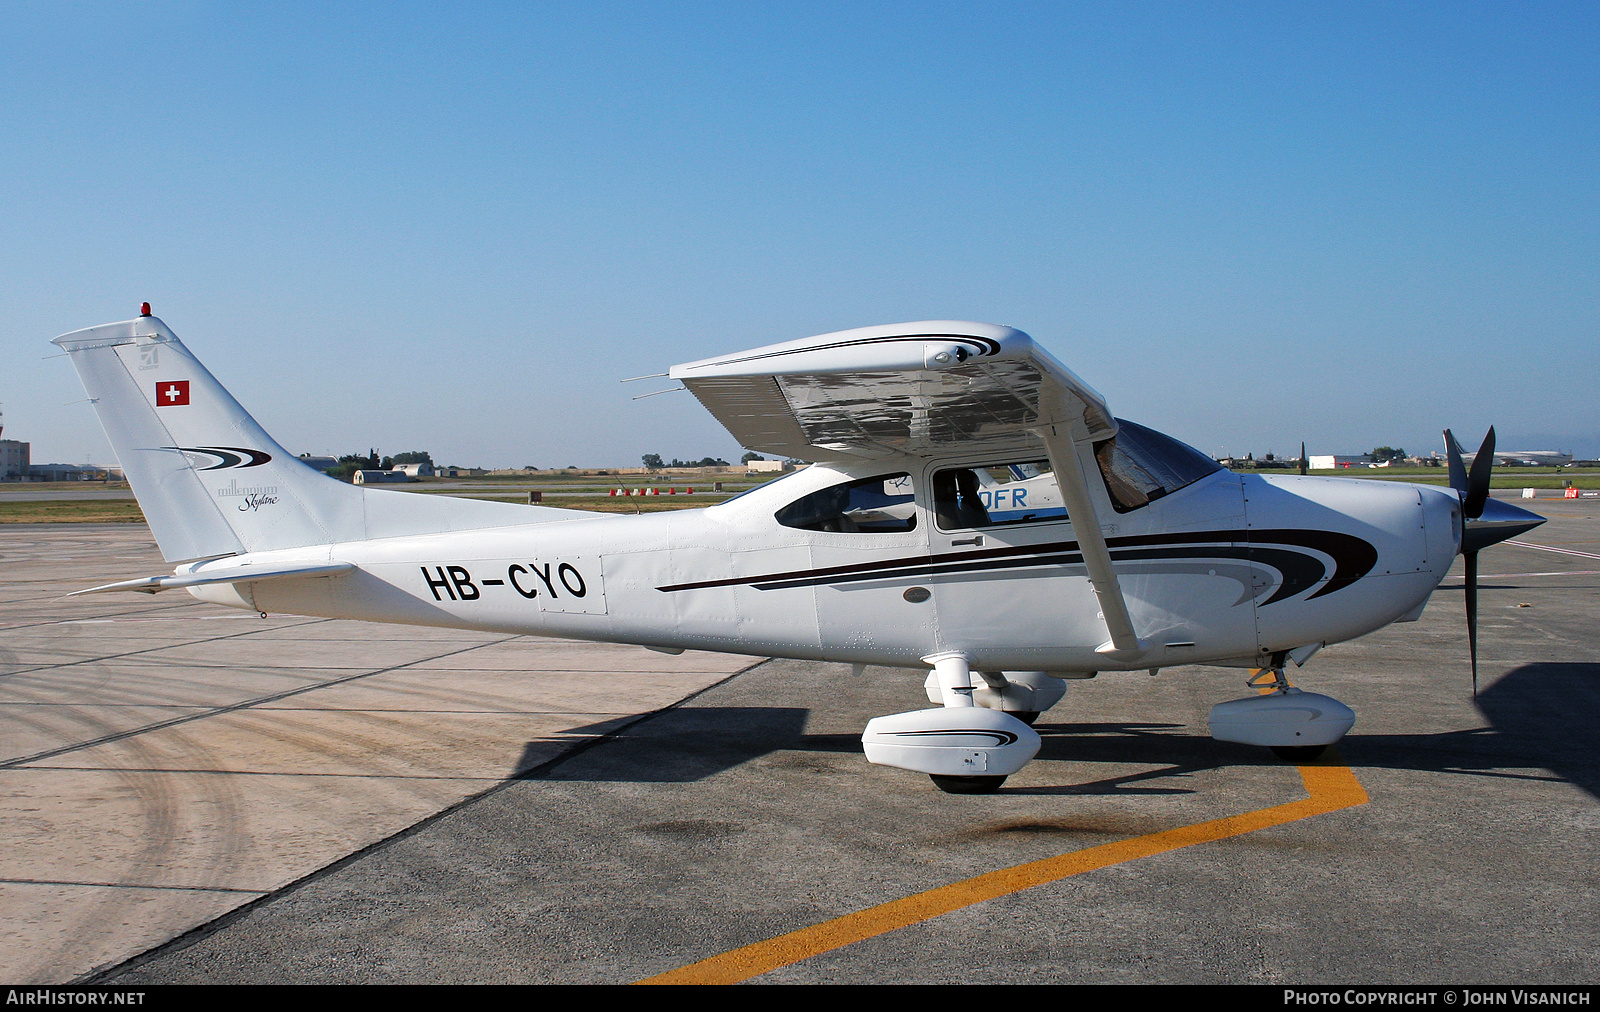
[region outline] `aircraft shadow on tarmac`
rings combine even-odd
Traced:
[[[1478,706],[1490,723],[1487,727],[1433,734],[1348,736],[1339,747],[1339,759],[1355,768],[1424,770],[1450,774],[1567,781],[1600,799],[1600,663],[1540,663],[1514,669],[1479,696]],[[703,780],[777,751],[860,755],[861,745],[857,734],[805,734],[809,710],[796,707],[685,707],[671,708],[618,730],[613,721],[573,731],[612,736],[596,742],[607,747],[581,749],[540,765],[519,764],[519,777],[568,781],[685,783]],[[1192,794],[1170,779],[1220,767],[1273,765],[1281,762],[1265,749],[1217,741],[1173,723],[1041,723],[1037,727],[1044,741],[1038,760],[1155,767],[1091,781],[1051,786],[1014,786],[1004,792],[1036,794]]]
[[[1462,769],[1494,775],[1493,766],[1540,766],[1600,799],[1600,675],[1600,663],[1532,663],[1512,670],[1479,696],[1476,704],[1492,725],[1492,732],[1465,733],[1468,743],[1457,747],[1458,752],[1496,761],[1481,768],[1466,767]]]

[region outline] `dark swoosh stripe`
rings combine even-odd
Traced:
[[[921,335],[899,335],[857,339],[832,343],[808,348],[799,348],[723,360],[705,364],[700,368],[712,368],[772,358],[855,346],[935,339],[978,346],[977,356],[993,355],[1000,351],[1000,344],[992,339],[964,335],[925,334]]]
[[[889,732],[879,732],[886,736],[901,737],[941,737],[954,735],[968,737],[980,737],[993,738],[998,746],[1014,744],[1019,739],[1015,733],[994,729],[937,729],[935,730],[912,730]]]
[[[913,564],[862,572],[818,576],[800,573],[778,580],[756,578],[759,582],[748,580],[724,581],[728,583],[748,584],[760,590],[790,589],[809,586],[829,585],[909,577],[952,575],[1010,569],[1081,564],[1082,556],[1076,552],[1015,558],[994,559],[975,562],[924,560]],[[689,587],[663,587],[662,591],[670,591]]]
[[[196,470],[209,470],[220,469],[235,466],[242,462],[242,458],[236,454],[218,448],[198,447],[167,447],[165,448],[185,453],[201,453],[218,458],[220,462]]]
[[[1260,562],[1278,571],[1284,579],[1263,607],[1300,593],[1323,578],[1327,569],[1320,559],[1301,552],[1256,546],[1230,546],[1225,548],[1203,547],[1183,547],[1112,551],[1113,561],[1161,561],[1177,559],[1214,559],[1223,558]],[[751,583],[754,588],[762,591],[913,577],[956,575],[1010,569],[1083,564],[1081,553],[1058,553],[1015,558],[991,559],[977,562],[939,561],[882,570],[826,576],[798,576],[788,579]]]
[[[1311,599],[1335,592],[1355,582],[1367,574],[1376,563],[1378,556],[1376,548],[1364,539],[1340,532],[1305,529],[1253,529],[1249,530],[1214,531],[1148,535],[1108,539],[1109,547],[1164,544],[1188,544],[1219,541],[1251,546],[1274,545],[1291,545],[1312,549],[1328,556],[1335,561],[1335,572],[1329,583],[1312,595]]]
[[[250,456],[250,461],[239,466],[252,467],[259,466],[268,462],[272,459],[271,455],[261,451],[247,448],[233,447],[218,447],[214,449],[231,451],[240,454],[246,454]]]
[[[163,448],[186,453],[201,453],[218,458],[219,463],[196,469],[206,471],[226,468],[259,466],[268,462],[273,458],[270,454],[255,449],[235,447],[184,447],[170,446]],[[244,455],[248,455],[250,459],[248,463],[244,463]]]
[[[1304,553],[1285,549],[1249,545],[1215,549],[1203,547],[1112,551],[1113,561],[1144,559],[1150,560],[1223,558],[1260,562],[1278,571],[1283,580],[1271,597],[1262,603],[1263,607],[1296,595],[1317,583],[1326,573],[1326,567],[1320,559]]]
[[[1314,599],[1347,586],[1368,573],[1377,560],[1377,550],[1363,539],[1342,533],[1299,529],[1271,529],[1195,532],[1133,536],[1107,539],[1114,560],[1221,557],[1263,562],[1282,573],[1283,582],[1267,604],[1296,595],[1323,578],[1327,570],[1319,558],[1270,546],[1296,545],[1330,556],[1335,562],[1334,576],[1310,598]],[[657,589],[666,592],[743,585],[769,590],[915,576],[926,576],[1041,566],[1078,564],[1083,561],[1075,540],[1028,546],[1009,546],[938,558],[922,556],[849,565],[663,586]],[[1175,546],[1161,551],[1138,551],[1139,546]]]

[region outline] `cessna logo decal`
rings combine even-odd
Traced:
[[[170,446],[161,448],[188,454],[204,454],[218,458],[218,462],[197,470],[213,470],[240,467],[255,467],[266,463],[272,459],[271,455],[259,450],[235,447],[189,447]]]

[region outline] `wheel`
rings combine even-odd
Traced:
[[[1041,715],[1041,711],[1014,711],[1009,714],[1032,727]]]
[[[1278,758],[1290,761],[1307,761],[1317,759],[1325,750],[1327,745],[1306,745],[1304,746],[1270,746],[1271,750]]]
[[[930,774],[930,778],[939,789],[947,793],[958,794],[987,794],[997,792],[1006,780],[1007,776],[971,775],[944,775]]]

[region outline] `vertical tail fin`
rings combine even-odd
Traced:
[[[70,355],[165,558],[171,562],[390,536],[537,523],[575,512],[365,489],[336,481],[302,463],[272,439],[158,318],[148,316],[69,333],[53,340]]]

